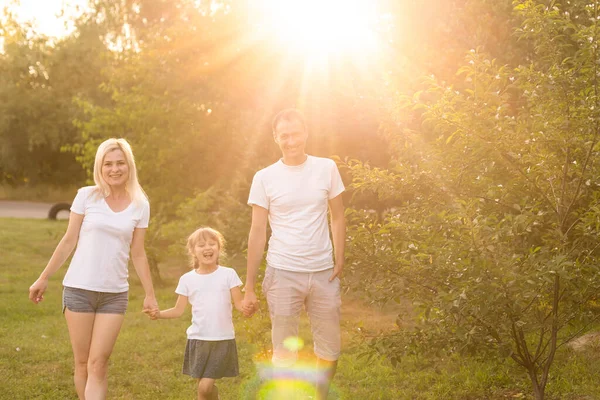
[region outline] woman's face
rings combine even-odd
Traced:
[[[119,149],[116,149],[106,154],[102,164],[102,176],[106,183],[111,186],[124,186],[128,180],[129,176],[129,167],[123,151]]]

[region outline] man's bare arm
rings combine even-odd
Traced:
[[[335,261],[333,274],[330,278],[330,282],[336,277],[341,277],[344,266],[345,239],[346,233],[346,225],[342,195],[340,194],[329,201],[330,212],[331,216],[331,226],[334,250]]]
[[[262,260],[266,242],[266,238],[268,215],[268,210],[257,205],[252,205],[252,221],[248,240],[247,263],[247,269],[245,289],[244,304],[245,307],[250,306],[254,307],[257,302],[255,291],[257,273]]]

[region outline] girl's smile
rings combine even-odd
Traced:
[[[199,268],[204,269],[216,266],[218,262],[219,252],[219,244],[216,240],[208,238],[208,240],[200,239],[194,247],[194,254],[197,260],[198,260]]]

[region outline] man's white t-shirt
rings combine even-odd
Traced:
[[[180,295],[188,297],[188,301],[192,306],[192,324],[186,331],[188,339],[212,341],[234,339],[235,337],[232,314],[231,289],[242,285],[241,280],[234,269],[222,266],[218,266],[217,270],[209,274],[200,274],[193,270],[183,275],[180,279],[175,292]]]
[[[128,291],[128,265],[130,246],[135,228],[147,228],[149,220],[149,203],[145,201],[137,206],[133,201],[125,210],[118,212],[112,211],[106,202],[104,196],[98,192],[95,186],[89,186],[79,189],[71,207],[71,211],[84,216],[75,252],[63,281],[64,286],[102,292],[119,293]]]
[[[278,269],[301,272],[315,272],[333,268],[333,257],[327,217],[328,201],[340,195],[345,189],[338,168],[332,159],[309,156],[303,164],[296,166],[288,166],[281,160],[257,172],[254,176],[247,204],[261,206],[268,210],[269,222],[272,232],[269,242],[267,256],[267,265]]]

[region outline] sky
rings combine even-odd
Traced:
[[[14,0],[0,0],[0,10],[7,6],[11,7],[15,12],[19,21],[34,20],[39,33],[54,37],[60,37],[69,33],[69,29],[65,28],[64,23],[65,19],[56,17],[64,6],[65,8],[66,16],[70,16],[77,15],[76,6],[82,7],[88,4],[88,0],[19,0],[20,5],[14,6]]]

